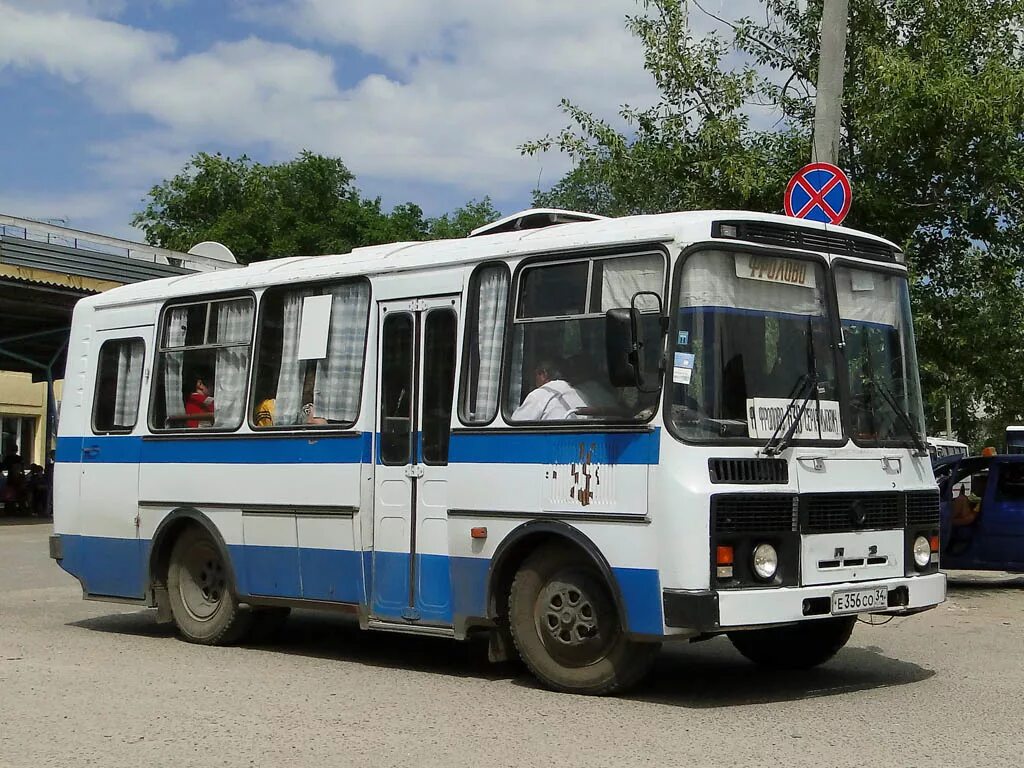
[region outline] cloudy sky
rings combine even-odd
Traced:
[[[0,97],[5,117],[0,122],[0,214],[66,220],[71,227],[137,239],[128,222],[151,186],[175,174],[195,151],[246,154],[264,164],[291,159],[303,148],[343,158],[364,194],[381,196],[387,207],[410,199],[434,216],[487,194],[505,214],[528,206],[534,186],[550,187],[568,169],[564,157],[524,158],[516,147],[567,124],[557,104],[563,96],[605,117],[613,118],[622,104],[643,105],[655,98],[652,82],[643,70],[641,48],[624,29],[625,16],[639,11],[633,0],[0,0]],[[704,6],[717,12],[738,3],[710,0]]]

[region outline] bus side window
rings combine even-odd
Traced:
[[[165,312],[161,334],[150,419],[152,430],[211,428],[232,430],[240,426],[245,408],[245,396],[253,327],[253,300],[247,297],[173,305]]]
[[[369,285],[364,279],[338,283],[267,289],[261,304],[250,418],[253,428],[284,427],[295,429],[313,426],[350,427],[358,417],[363,379],[370,293]],[[311,344],[305,343],[314,337],[320,339]]]
[[[140,402],[145,346],[142,338],[107,340],[100,348],[96,384],[93,397],[93,431],[98,433],[129,432],[136,424]]]
[[[663,293],[664,257],[661,253],[648,252],[619,256],[544,262],[524,267],[519,278],[513,323],[505,405],[506,416],[510,422],[570,421],[577,420],[643,421],[650,417],[657,401],[657,394],[613,385],[608,371],[605,332],[607,310],[631,307],[637,293]],[[658,344],[651,346],[652,362],[655,366],[663,348]]]
[[[499,388],[510,279],[508,267],[503,264],[486,264],[477,269],[470,281],[466,334],[466,349],[460,411],[461,420],[467,424],[487,424],[496,417],[499,400]]]

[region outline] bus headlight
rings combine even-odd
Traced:
[[[931,546],[929,540],[924,536],[917,536],[914,541],[913,546],[913,556],[916,566],[920,569],[924,569],[929,563],[931,559]]]
[[[778,553],[773,545],[766,543],[761,543],[756,546],[753,551],[752,563],[754,572],[758,578],[766,581],[772,579],[776,574],[778,567]]]

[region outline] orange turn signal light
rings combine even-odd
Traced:
[[[472,527],[471,530],[471,539],[487,539],[488,531],[486,527]]]
[[[930,548],[932,552],[939,552],[939,535],[932,535],[929,539]]]
[[[716,564],[720,566],[732,565],[734,561],[734,550],[732,546],[720,546],[722,545],[716,547]]]

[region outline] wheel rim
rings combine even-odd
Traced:
[[[227,577],[223,561],[215,547],[204,541],[192,547],[182,564],[179,586],[179,595],[186,610],[192,618],[198,621],[208,621],[216,614],[223,602],[227,585]]]
[[[561,664],[571,667],[581,667],[595,663],[606,657],[618,635],[618,625],[613,607],[601,585],[594,579],[581,571],[557,573],[542,589],[535,605],[534,618],[538,635],[551,657]]]

